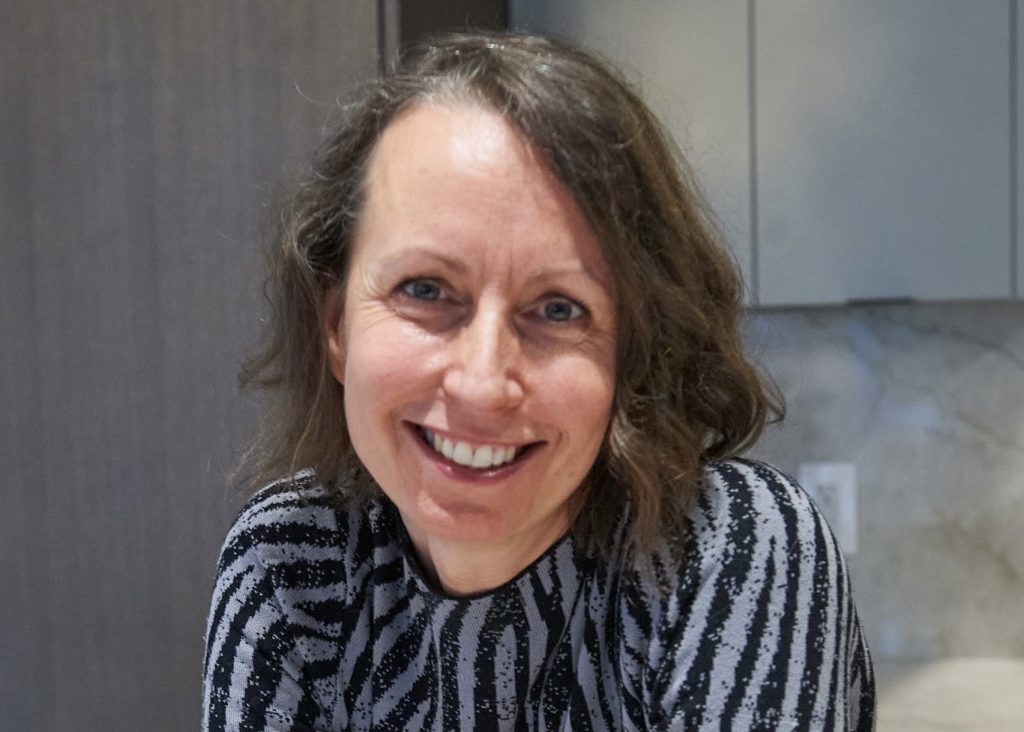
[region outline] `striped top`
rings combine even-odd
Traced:
[[[610,562],[585,556],[567,535],[506,585],[471,597],[450,597],[434,589],[422,575],[398,513],[386,498],[340,513],[312,482],[273,485],[256,495],[239,515],[223,546],[209,618],[204,683],[204,729],[213,730],[869,730],[873,729],[874,691],[871,663],[853,604],[846,568],[829,529],[804,493],[783,475],[764,464],[737,460],[711,465],[706,486],[691,513],[683,563],[666,592],[625,556],[621,531]],[[659,554],[650,563],[657,574],[669,566]]]

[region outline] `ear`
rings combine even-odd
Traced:
[[[327,296],[324,301],[321,321],[324,332],[328,362],[332,373],[338,382],[344,386],[345,368],[345,341],[343,317],[343,308],[344,292],[343,288],[335,288]]]

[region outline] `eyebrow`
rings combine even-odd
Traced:
[[[468,267],[460,260],[440,254],[432,250],[420,247],[411,247],[398,251],[384,259],[382,263],[384,267],[391,267],[396,263],[410,256],[421,256],[431,259],[436,260],[448,268],[460,274],[464,274],[468,271]]]
[[[546,269],[534,270],[528,274],[527,279],[531,283],[550,279],[554,279],[560,276],[570,275],[574,276],[581,275],[592,281],[603,289],[610,293],[612,292],[611,283],[608,282],[590,267],[587,267],[585,263],[581,263],[581,266],[557,266]]]

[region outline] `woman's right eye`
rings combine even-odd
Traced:
[[[443,291],[440,285],[435,281],[428,279],[413,279],[405,282],[400,286],[403,293],[415,299],[422,300],[439,300],[443,295]]]
[[[439,332],[458,324],[465,312],[462,302],[447,282],[442,279],[427,277],[412,277],[401,281],[392,292],[391,305],[397,315],[433,332]]]

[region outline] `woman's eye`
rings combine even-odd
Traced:
[[[542,307],[543,317],[547,320],[557,322],[561,322],[573,320],[578,318],[585,314],[584,310],[581,306],[570,300],[562,298],[550,300],[544,303]]]
[[[401,286],[403,293],[413,298],[421,300],[438,300],[442,297],[443,292],[439,284],[431,280],[419,279],[406,281]]]

